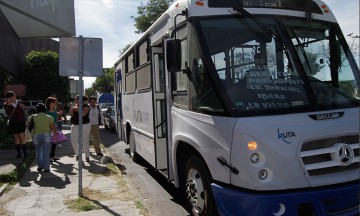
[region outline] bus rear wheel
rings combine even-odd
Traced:
[[[185,187],[186,199],[189,209],[194,216],[213,216],[218,215],[214,199],[211,191],[210,184],[210,176],[207,171],[204,164],[198,157],[194,156],[190,156],[186,163],[185,170]]]
[[[137,158],[138,156],[136,152],[136,144],[135,137],[133,131],[130,131],[129,136],[129,152],[130,156],[134,162],[136,162],[138,158]]]

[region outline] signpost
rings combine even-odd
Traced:
[[[59,68],[59,72],[60,76],[79,76],[79,106],[78,110],[79,114],[79,133],[78,142],[79,146],[78,150],[79,156],[78,165],[79,169],[78,178],[78,193],[79,197],[82,197],[82,151],[83,147],[82,142],[82,131],[83,97],[83,77],[97,77],[102,76],[103,59],[102,46],[102,39],[98,38],[84,38],[80,35],[79,37],[60,38],[60,49]]]

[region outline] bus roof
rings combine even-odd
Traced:
[[[337,22],[335,17],[329,7],[325,3],[320,0],[220,0],[179,0],[174,2],[146,32],[126,50],[115,64],[115,68],[127,53],[135,47],[137,41],[141,41],[148,35],[154,34],[160,24],[164,22],[168,22],[168,19],[173,16],[172,14],[174,11],[188,9],[188,17],[212,16],[225,15],[231,15],[238,12],[229,6],[234,5],[242,6],[245,10],[254,15],[278,15],[298,17],[304,17],[306,16],[305,12],[311,12],[314,19],[327,21],[330,22]],[[170,31],[173,27],[173,19],[167,25]],[[308,4],[308,7],[304,7],[304,4]],[[295,10],[298,6],[299,10]]]

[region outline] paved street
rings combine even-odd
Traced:
[[[105,129],[101,129],[100,132],[102,142],[106,146],[109,153],[112,157],[116,164],[118,164],[121,171],[130,186],[143,200],[150,214],[154,216],[166,215],[181,216],[185,216],[190,215],[184,208],[179,196],[179,192],[172,183],[167,181],[167,180],[162,174],[155,172],[153,167],[144,161],[142,160],[138,163],[134,163],[127,152],[129,146],[122,142],[118,142],[117,134]]]

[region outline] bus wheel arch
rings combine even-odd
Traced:
[[[129,122],[127,122],[126,125],[125,129],[126,127],[126,144],[130,144],[129,143],[130,132],[132,131],[131,126]]]
[[[133,161],[136,162],[138,159],[138,154],[136,152],[136,143],[135,136],[133,130],[131,130],[131,127],[128,123],[126,127],[127,129],[127,142],[129,145],[129,154]]]
[[[177,153],[177,157],[178,165],[177,163],[179,182],[181,191],[182,191],[187,204],[188,209],[192,215],[196,216],[200,216],[204,215],[213,216],[218,215],[215,202],[211,188],[212,177],[203,157],[201,155],[195,148],[184,142],[180,142],[178,146]]]

